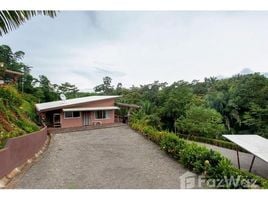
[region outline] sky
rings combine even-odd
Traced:
[[[121,81],[124,87],[137,86],[150,83],[156,80],[170,83],[180,80],[190,81],[195,80],[202,80],[206,77],[215,76],[228,77],[239,72],[245,68],[249,68],[253,71],[260,72],[268,72],[268,12],[257,12],[189,11],[61,11],[54,19],[44,16],[34,17],[16,30],[9,33],[0,38],[0,44],[9,45],[14,51],[23,50],[26,54],[23,62],[32,67],[32,74],[36,77],[40,75],[45,75],[54,83],[70,82],[83,91],[92,90],[96,85],[101,84],[103,76],[110,76],[114,85]]]

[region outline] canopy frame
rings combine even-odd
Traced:
[[[264,148],[264,153],[259,151],[257,144],[261,144],[265,147],[268,143],[268,140],[258,135],[223,135],[223,137],[224,137],[237,145],[236,151],[237,157],[238,168],[240,169],[241,167],[240,159],[239,155],[239,151],[238,146],[242,147],[244,149],[253,155],[250,165],[249,170],[249,172],[251,172],[256,158],[257,157],[261,159],[266,162],[268,162],[267,153]]]

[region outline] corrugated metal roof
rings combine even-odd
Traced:
[[[235,143],[249,152],[258,157],[266,162],[268,162],[268,140],[258,135],[222,135],[226,138],[231,141]]]
[[[89,96],[87,97],[86,97],[70,99],[63,101],[64,100],[49,102],[36,104],[36,108],[39,112],[51,110],[63,108],[67,106],[77,105],[78,104],[97,101],[103,100],[117,98],[121,96]]]
[[[121,108],[115,106],[111,106],[109,107],[87,107],[73,108],[69,108],[63,109],[64,112],[73,111],[90,111],[105,110],[116,110]]]

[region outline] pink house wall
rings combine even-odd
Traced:
[[[83,126],[82,121],[83,123],[82,113],[81,113],[79,118],[64,118],[64,112],[61,112],[61,127],[64,128],[74,127]]]
[[[91,120],[94,121],[99,121],[103,123],[101,124],[109,124],[114,123],[114,110],[109,110],[108,113],[108,118],[106,119],[96,119],[95,116],[95,112],[91,112]]]
[[[63,128],[76,127],[83,126],[83,112],[80,113],[80,117],[76,118],[71,118],[65,119],[64,116],[64,112],[61,112],[61,127]],[[86,103],[81,104],[73,106],[68,106],[68,108],[72,108],[73,107],[77,108],[82,107],[103,107],[114,106],[115,100],[116,99],[106,99],[108,100],[104,100]],[[95,112],[93,111],[90,112],[90,125],[92,125],[92,122],[97,121],[101,122],[103,124],[110,124],[114,123],[114,110],[109,110],[108,113],[108,118],[106,119],[96,119],[95,116]]]

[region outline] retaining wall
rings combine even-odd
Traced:
[[[8,140],[4,148],[0,150],[0,178],[4,177],[6,175],[11,172],[15,168],[20,166],[25,163],[28,159],[32,158],[43,146],[47,138],[47,127],[45,127],[39,131],[14,138],[8,139]]]

